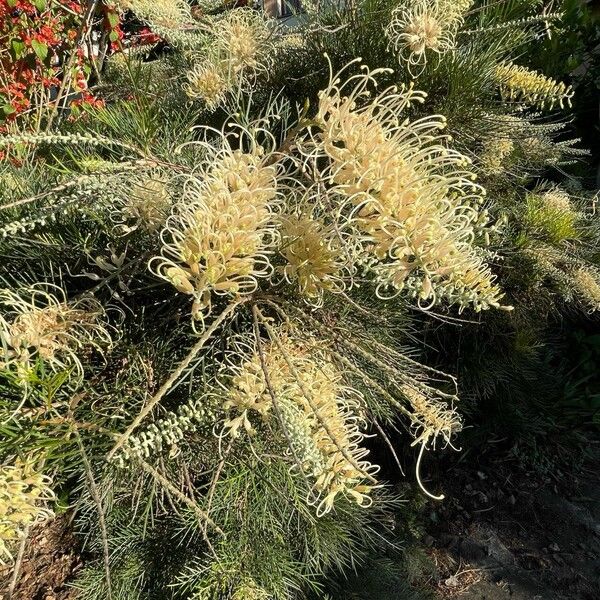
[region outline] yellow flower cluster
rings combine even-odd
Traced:
[[[483,172],[489,175],[499,175],[504,173],[506,159],[508,159],[515,149],[515,144],[510,138],[502,137],[494,137],[485,141],[483,151],[480,158]]]
[[[50,479],[37,472],[32,461],[22,461],[18,459],[13,465],[5,465],[0,468],[0,562],[5,558],[11,559],[10,546],[24,536],[28,527],[42,520],[52,516],[52,511],[44,507],[42,503],[54,500],[54,495],[49,487]]]
[[[535,106],[552,109],[557,103],[562,109],[565,103],[570,106],[574,91],[571,87],[524,67],[509,63],[504,63],[496,66],[496,77],[502,97],[506,100],[523,102]]]
[[[282,334],[283,353],[275,343],[263,344],[264,371],[259,352],[255,351],[249,358],[236,367],[224,406],[227,410],[235,410],[238,415],[226,421],[225,426],[231,435],[238,436],[242,427],[251,434],[253,430],[249,417],[253,411],[265,418],[272,418],[274,401],[277,406],[283,432],[291,444],[291,451],[303,472],[314,479],[314,500],[318,516],[330,512],[339,494],[352,498],[361,506],[370,503],[369,493],[373,486],[365,482],[365,474],[375,472],[377,468],[364,460],[369,451],[360,446],[364,436],[360,430],[360,397],[357,392],[343,385],[342,376],[326,355],[313,356],[307,347]]]
[[[264,19],[253,10],[237,9],[229,12],[225,17],[214,24],[213,32],[215,37],[210,46],[210,53],[202,58],[187,74],[186,92],[191,98],[203,101],[209,110],[213,110],[222,103],[228,92],[245,82],[249,75],[268,69],[270,57],[269,30]]]
[[[455,45],[455,37],[457,29],[462,24],[464,14],[472,4],[471,0],[418,0],[414,2],[402,3],[394,9],[390,22],[385,32],[390,45],[397,54],[400,64],[406,63],[411,74],[417,77],[426,65],[428,51],[441,55],[453,49]]]
[[[198,63],[186,74],[187,82],[184,88],[188,96],[193,99],[202,100],[209,110],[213,110],[222,103],[227,93],[231,88],[231,82],[228,76],[229,75],[225,65],[213,62]]]
[[[103,343],[110,344],[110,334],[102,323],[104,312],[100,304],[92,298],[82,298],[74,302],[67,303],[61,289],[47,285],[28,288],[17,293],[7,289],[0,290],[0,305],[7,310],[0,318],[0,337],[5,351],[0,367],[7,368],[15,365],[20,376],[24,379],[37,358],[41,358],[47,365],[56,370],[74,367],[81,373],[78,351],[85,346],[99,346]]]
[[[341,274],[344,269],[343,251],[333,232],[320,220],[308,217],[284,216],[282,220],[282,243],[280,252],[287,262],[282,269],[285,279],[290,283],[297,283],[301,293],[305,298],[314,304],[322,305],[324,291],[342,291],[345,286],[345,281]]]
[[[318,112],[315,119],[319,129],[313,129],[310,138],[299,145],[305,157],[306,166],[330,184],[331,192],[347,199],[349,218],[343,228],[353,227],[361,239],[358,260],[376,277],[378,297],[387,299],[405,289],[427,307],[444,298],[462,305],[473,304],[477,310],[499,306],[501,295],[492,275],[473,245],[483,215],[478,208],[484,194],[484,189],[473,183],[474,176],[468,169],[470,161],[461,154],[442,145],[443,137],[438,132],[445,127],[444,117],[434,116],[413,121],[401,120],[402,111],[413,102],[422,102],[426,95],[412,89],[389,88],[372,97],[369,88],[375,85],[379,70],[350,77],[342,86],[339,78],[333,78],[328,88],[320,93]]]
[[[247,153],[230,148],[227,138],[223,138],[223,149],[214,153],[205,170],[190,177],[186,183],[183,195],[161,233],[163,245],[162,256],[153,258],[150,266],[158,276],[170,282],[181,292],[194,297],[193,316],[199,320],[210,311],[212,295],[250,294],[258,288],[258,279],[271,276],[272,268],[268,255],[277,244],[278,236],[273,217],[281,204],[277,182],[277,167],[269,165],[261,146],[255,146]]]

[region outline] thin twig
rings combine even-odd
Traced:
[[[227,308],[217,317],[192,348],[185,358],[173,372],[150,401],[138,415],[121,436],[107,455],[106,460],[110,461],[144,419],[161,400],[171,388],[217,329],[235,309],[248,299],[238,299],[227,306]]]
[[[373,419],[373,422],[376,428],[388,447],[402,475],[405,476],[405,474],[401,464],[398,456],[389,438],[381,426],[376,419]]]
[[[19,545],[18,553],[16,559],[13,571],[13,573],[8,590],[6,600],[12,600],[20,572],[24,556],[26,543],[29,535],[30,528],[26,527],[24,534]]]
[[[158,483],[162,485],[165,489],[171,493],[190,508],[198,517],[203,522],[205,522],[212,527],[215,531],[221,535],[225,535],[223,530],[210,518],[210,516],[178,489],[165,477],[155,469],[151,465],[140,459],[140,464],[144,470],[154,477]]]
[[[220,476],[225,464],[227,456],[228,456],[233,444],[233,437],[229,443],[222,457],[212,478],[210,487],[208,492],[206,501],[207,513],[210,514],[210,510],[212,506],[212,502],[213,498]]]
[[[107,585],[107,596],[108,600],[112,600],[112,591],[110,571],[110,554],[107,531],[103,507],[101,497],[98,488],[94,479],[92,469],[80,435],[76,426],[74,432],[75,436],[81,455],[88,482],[89,489],[97,509],[99,525],[103,549],[103,555],[106,585]]]

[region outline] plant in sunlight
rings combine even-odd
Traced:
[[[242,3],[122,0],[92,7],[78,47],[85,57],[103,30],[89,80],[101,102],[72,114],[64,102],[35,128],[16,118],[0,142],[10,159],[0,163],[0,547],[5,559],[51,511],[58,495],[83,549],[83,565],[72,584],[80,600],[136,600],[176,596],[188,600],[287,599],[326,597],[329,581],[382,554],[395,561],[403,530],[395,484],[404,463],[422,501],[442,501],[445,480],[427,476],[427,456],[468,444],[470,430],[486,435],[473,416],[481,400],[511,409],[524,372],[510,347],[501,360],[491,353],[518,332],[521,341],[545,319],[590,319],[600,305],[597,197],[576,180],[562,182],[559,174],[585,157],[564,115],[576,90],[558,72],[544,74],[532,50],[559,17],[528,1],[365,0],[337,5],[312,3],[284,24]],[[472,351],[476,367],[465,372],[463,358]]]

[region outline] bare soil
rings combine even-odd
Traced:
[[[458,597],[468,600],[600,600],[600,460],[594,460],[576,473],[558,472],[543,477],[493,464],[478,470],[465,470],[457,467],[445,475],[444,480],[451,482],[451,498],[433,507],[429,515],[428,535],[425,539],[430,557],[437,566],[438,574],[431,583],[439,599]]]
[[[32,530],[28,538],[24,555],[19,571],[16,585],[12,595],[8,594],[14,566],[0,567],[0,597],[4,600],[74,600],[77,591],[67,585],[81,567],[77,541],[72,534],[68,516],[62,515],[49,522]]]

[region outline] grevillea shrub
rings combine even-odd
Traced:
[[[472,421],[459,392],[465,381],[480,383],[470,405],[486,400],[504,410],[496,390],[515,390],[538,354],[534,326],[556,315],[592,319],[600,307],[599,224],[593,192],[561,180],[561,172],[586,156],[564,122],[577,87],[547,77],[529,58],[541,35],[554,35],[560,18],[537,1],[361,0],[351,3],[307,2],[294,30],[247,6],[178,0],[121,0],[115,3],[126,37],[99,4],[81,42],[85,48],[95,27],[112,26],[104,41],[127,47],[93,63],[88,82],[98,81],[99,102],[85,107],[79,120],[47,101],[34,102],[38,83],[25,89],[23,106],[8,112],[0,150],[20,152],[21,164],[0,163],[0,460],[0,491],[19,488],[16,507],[0,498],[4,557],[15,555],[30,526],[48,517],[55,494],[72,509],[74,529],[84,544],[86,563],[73,583],[82,600],[180,598],[193,600],[304,599],[312,592],[323,599],[326,579],[382,552],[395,552],[401,529],[392,482],[403,470],[424,502],[443,502],[445,478],[430,467],[439,452],[458,450]],[[38,94],[77,84],[78,76],[51,63],[51,55],[87,74],[75,32],[84,14],[60,4],[31,8],[21,18],[30,40],[20,49],[31,66],[56,78]],[[54,6],[69,23],[57,39],[32,27],[36,17],[50,18]],[[464,372],[465,331],[473,333],[478,368]],[[43,107],[38,128],[30,125],[36,107]]]

